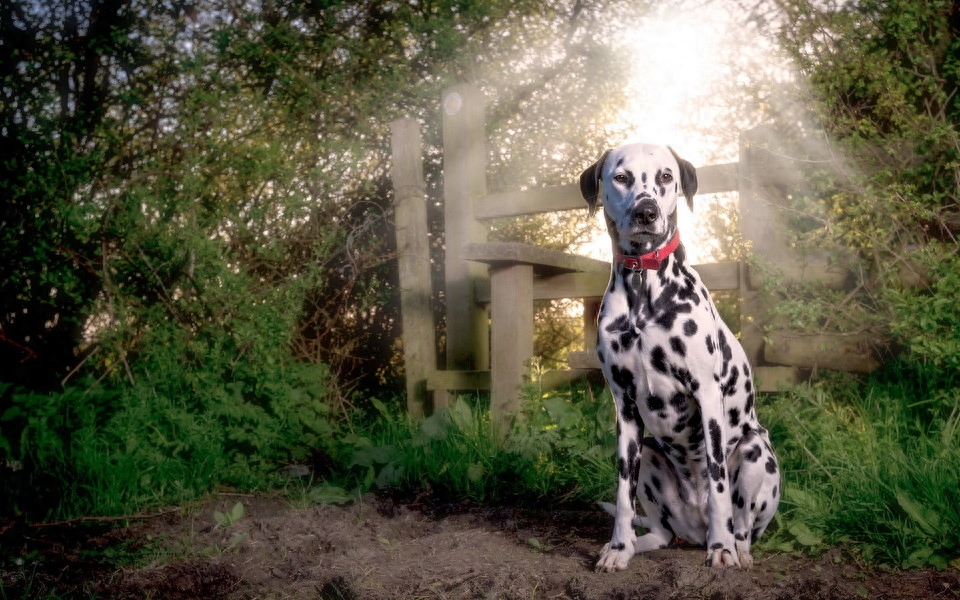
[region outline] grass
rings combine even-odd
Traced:
[[[823,544],[847,544],[867,560],[909,568],[929,565],[937,568],[960,567],[960,392],[955,386],[931,389],[916,385],[909,377],[897,378],[881,375],[861,384],[849,379],[835,378],[810,386],[797,386],[764,405],[762,416],[769,427],[786,477],[781,515],[784,526],[777,537],[784,550],[800,546],[816,547]]]
[[[892,366],[869,378],[833,376],[759,398],[760,420],[769,430],[784,473],[784,495],[776,522],[758,546],[773,551],[817,551],[833,545],[844,544],[866,561],[905,567],[960,568],[960,382],[956,375],[914,371]],[[614,404],[605,387],[584,383],[544,395],[534,384],[524,389],[522,408],[506,441],[498,443],[483,397],[462,397],[427,419],[413,421],[402,412],[401,404],[370,400],[366,417],[330,425],[318,450],[328,468],[323,481],[299,490],[307,502],[347,503],[368,490],[401,490],[411,493],[427,492],[440,501],[585,506],[612,499],[616,482]],[[266,489],[283,480],[268,474],[284,463],[257,454],[263,446],[250,446],[248,454],[224,455],[222,438],[202,434],[211,426],[200,421],[204,413],[190,415],[161,403],[137,404],[155,412],[123,412],[108,421],[77,408],[96,402],[92,395],[68,394],[44,404],[23,439],[44,452],[41,463],[49,484],[28,487],[35,496],[68,490],[73,511],[88,509],[90,514],[135,513],[138,506],[180,501],[230,481],[221,466],[249,459],[261,467],[236,469],[249,480],[258,472],[262,478],[249,489]],[[65,405],[72,415],[88,414],[74,426],[63,417]],[[158,412],[171,415],[167,421],[157,418]]]
[[[352,495],[345,492],[346,487],[367,488],[396,488],[428,490],[441,501],[516,502],[549,497],[551,502],[588,503],[612,493],[615,475],[612,457],[614,442],[612,400],[608,397],[596,397],[590,385],[583,384],[565,391],[544,396],[531,389],[526,390],[524,406],[507,441],[499,443],[482,398],[459,397],[447,408],[422,421],[414,421],[375,400],[378,416],[361,434],[350,434],[343,439],[345,452],[340,461],[346,466],[346,479],[341,474],[338,484],[325,486],[314,497],[328,497],[335,501],[345,501]]]
[[[816,551],[842,544],[865,561],[905,567],[960,568],[960,391],[948,381],[940,383],[893,369],[865,380],[838,375],[760,398],[760,421],[769,429],[784,472],[784,494],[776,524],[758,546],[769,551]],[[345,489],[396,488],[426,490],[443,500],[507,503],[549,500],[550,506],[563,503],[586,505],[612,498],[616,479],[613,459],[615,448],[613,404],[607,391],[584,384],[545,396],[529,388],[510,439],[498,446],[482,400],[459,398],[451,407],[417,423],[377,403],[378,416],[364,432],[344,439],[344,472],[339,483],[320,486],[311,496],[345,502],[356,496]]]

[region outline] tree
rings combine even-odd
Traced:
[[[396,334],[395,277],[390,262],[390,204],[385,125],[397,116],[416,116],[426,124],[428,144],[437,144],[436,103],[441,87],[463,79],[482,84],[490,98],[494,181],[505,171],[519,182],[556,177],[569,166],[561,159],[538,163],[538,176],[515,177],[517,162],[549,134],[552,146],[566,144],[562,159],[578,163],[594,153],[591,145],[571,143],[597,113],[559,123],[553,116],[577,106],[597,108],[592,92],[599,88],[603,49],[593,35],[601,12],[579,1],[503,3],[446,0],[415,3],[274,1],[255,6],[224,2],[166,4],[163,10],[135,0],[90,3],[78,1],[49,6],[16,1],[3,5],[3,20],[4,168],[3,248],[18,259],[3,266],[2,352],[5,382],[55,387],[78,368],[98,376],[107,370],[133,380],[130,361],[142,348],[151,319],[171,319],[192,330],[220,315],[204,302],[212,287],[197,276],[205,261],[219,261],[249,276],[253,297],[266,288],[311,276],[295,346],[302,357],[334,364],[346,381],[388,372]],[[442,160],[433,150],[427,166],[434,194]]]

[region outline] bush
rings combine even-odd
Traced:
[[[6,386],[0,449],[22,469],[15,477],[7,470],[8,510],[27,512],[32,517],[120,514],[136,511],[144,506],[189,499],[220,486],[254,489],[267,487],[280,466],[305,459],[330,445],[337,417],[333,412],[330,380],[325,366],[294,361],[289,344],[295,332],[289,308],[299,294],[280,290],[267,302],[224,301],[218,321],[191,325],[155,318],[141,331],[136,361],[128,361],[119,351],[112,360],[124,376],[75,382],[60,393],[30,393]],[[206,309],[213,296],[205,295]],[[232,283],[242,283],[238,274]],[[187,312],[189,302],[179,307]]]

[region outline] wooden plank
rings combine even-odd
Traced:
[[[599,298],[603,296],[610,280],[610,273],[592,272],[588,273],[579,272],[575,273],[567,273],[534,279],[534,298],[538,300],[549,299],[578,298]]]
[[[698,190],[697,194],[701,195],[726,192],[738,191],[739,164],[738,162],[720,164],[697,167]]]
[[[609,263],[594,259],[522,243],[505,242],[507,243],[472,243],[464,244],[460,254],[464,259],[488,264],[495,267],[516,264],[524,264],[533,267],[536,275],[547,275],[568,272],[582,272],[609,273],[610,269]]]
[[[512,191],[493,194],[477,199],[474,203],[474,215],[476,219],[482,220],[576,209],[586,209],[587,205],[580,192],[578,183],[565,185],[540,187],[519,191]]]
[[[437,370],[429,373],[426,380],[427,389],[435,392],[444,391],[486,391],[490,389],[491,374],[489,370],[477,371]]]
[[[596,352],[598,337],[598,317],[601,306],[601,299],[585,298],[583,302],[584,344],[584,352]]]
[[[761,392],[775,392],[779,391],[781,386],[789,386],[800,382],[800,372],[798,368],[786,366],[760,366],[754,368],[754,380],[756,389]]]
[[[508,266],[492,268],[490,276],[492,293],[491,305],[491,419],[500,438],[504,439],[509,432],[513,417],[520,408],[519,392],[530,360],[533,356],[534,315],[533,304],[533,266],[524,264],[512,264]]]
[[[543,373],[540,382],[541,388],[545,391],[556,389],[572,383],[584,377],[595,377],[599,376],[597,371],[592,369],[572,369],[570,370],[549,370]]]
[[[487,195],[474,201],[474,217],[479,220],[484,220],[533,214],[580,209],[586,209],[587,205],[580,192],[579,185],[575,183],[499,193]],[[732,191],[737,191],[738,173],[738,162],[701,167],[697,169],[699,195]]]
[[[595,349],[594,350],[581,352],[570,352],[568,355],[568,366],[572,369],[578,370],[589,369],[600,370],[600,364]]]
[[[473,213],[473,201],[486,195],[486,152],[484,102],[483,94],[478,88],[467,85],[458,85],[443,92],[443,120],[444,171],[443,177],[445,241],[446,355],[448,370],[485,369],[489,365],[488,320],[486,314],[475,302],[473,296],[476,281],[487,278],[486,268],[482,265],[467,261],[460,255],[463,242],[486,242],[487,227],[475,220]]]
[[[396,206],[395,213],[395,232],[398,254],[403,352],[408,413],[415,417],[425,416],[427,400],[426,374],[437,367],[435,328],[433,317],[429,238],[427,231],[427,211],[422,156],[422,140],[418,123],[409,118],[391,122],[392,176]]]
[[[603,296],[609,283],[609,273],[597,272],[573,272],[534,278],[534,300],[574,298],[599,298]],[[714,291],[739,289],[740,275],[739,264],[733,260],[712,264],[703,264],[694,266],[709,290]],[[490,302],[490,291],[488,282],[478,282],[476,290],[477,302],[486,303]]]
[[[769,332],[767,336],[769,341],[764,348],[764,358],[770,363],[800,367],[865,373],[875,370],[881,366],[881,361],[877,358],[878,352],[886,347],[885,340],[869,334],[809,333],[782,330]]]
[[[735,261],[721,261],[723,262],[694,265],[693,268],[697,271],[700,276],[701,280],[708,289],[712,291],[727,290],[735,290],[740,288],[740,269],[739,262]]]

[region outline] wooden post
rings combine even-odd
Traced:
[[[764,165],[758,158],[760,151],[756,146],[760,144],[760,137],[755,130],[741,133],[739,153],[739,202],[741,235],[750,245],[750,251],[755,255],[769,257],[768,252],[776,246],[777,226],[771,205],[763,198],[759,177]],[[756,277],[750,277],[749,257],[741,263],[741,341],[750,363],[755,369],[762,364],[763,358],[765,307],[756,286],[751,285],[751,278],[756,282]]]
[[[401,300],[402,336],[408,412],[411,416],[423,417],[427,409],[427,396],[426,381],[428,373],[436,368],[436,344],[431,297],[432,291],[427,213],[423,171],[421,134],[417,122],[410,119],[401,119],[391,123],[392,173],[395,202],[395,230],[398,255]]]
[[[491,268],[491,314],[493,349],[491,360],[491,419],[502,441],[509,432],[512,419],[519,411],[520,407],[519,387],[527,370],[526,362],[533,357],[534,314],[533,305],[533,266],[523,264],[516,264],[508,266]]]
[[[601,298],[583,298],[584,349],[585,352],[596,353],[598,337],[598,317],[601,305]]]
[[[473,203],[486,195],[486,162],[484,100],[482,92],[478,88],[467,85],[459,85],[444,91],[442,100],[443,112],[444,181],[445,241],[446,362],[449,370],[483,370],[489,367],[489,320],[485,310],[475,301],[476,282],[487,278],[487,266],[462,259],[462,246],[469,243],[486,241],[486,228],[474,218]]]

